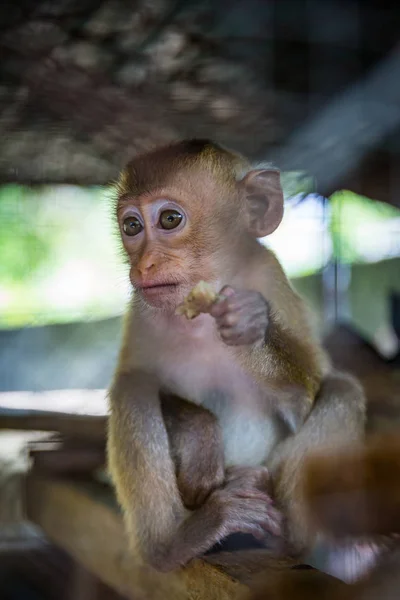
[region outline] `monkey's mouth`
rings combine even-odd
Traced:
[[[179,288],[179,284],[175,282],[173,283],[151,283],[144,285],[138,286],[136,289],[146,298],[150,298],[168,293],[174,292]]]
[[[178,283],[169,283],[153,283],[139,286],[136,288],[140,295],[146,303],[154,307],[163,308],[174,308],[179,300],[180,299],[180,295],[179,291],[182,286]]]
[[[176,283],[153,283],[155,284],[151,284],[139,286],[139,289],[146,292],[152,290],[162,289],[167,288],[174,288],[178,286],[180,284]]]

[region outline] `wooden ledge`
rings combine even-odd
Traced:
[[[105,583],[127,598],[135,598],[150,597],[155,600],[165,600],[169,598],[197,600],[226,600],[234,598],[243,586],[216,567],[201,560],[194,561],[186,568],[175,574],[160,574],[149,567],[138,564],[127,555],[127,543],[121,515],[116,504],[112,491],[106,486],[91,480],[74,480],[33,473],[27,475],[26,486],[26,509],[28,518],[42,529],[49,539],[72,556],[78,562]]]
[[[62,435],[78,438],[86,439],[95,442],[104,443],[106,437],[107,421],[108,419],[106,415],[88,415],[72,413],[65,413],[56,411],[24,409],[12,408],[0,406],[0,429],[22,430],[33,431],[56,432]]]

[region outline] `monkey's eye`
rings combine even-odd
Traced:
[[[134,236],[141,232],[143,229],[143,227],[138,218],[134,216],[133,216],[125,218],[123,224],[123,229],[126,235],[130,236]]]
[[[173,209],[169,209],[162,212],[159,220],[160,225],[163,229],[170,230],[176,228],[181,222],[183,218],[182,214],[180,214],[177,210]]]

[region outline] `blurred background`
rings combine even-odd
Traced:
[[[400,10],[398,3],[356,0],[16,0],[0,4],[0,469],[0,581],[7,598],[62,598],[58,576],[44,586],[32,576],[53,560],[74,581],[70,598],[115,598],[108,587],[85,592],[59,542],[57,551],[40,533],[22,521],[21,478],[29,463],[27,444],[39,436],[22,423],[35,409],[82,415],[106,415],[105,390],[112,375],[120,335],[121,317],[131,292],[114,228],[110,186],[122,165],[136,152],[182,137],[210,137],[258,161],[271,160],[282,169],[285,195],[285,218],[279,230],[263,242],[274,249],[296,288],[304,295],[315,313],[318,329],[336,364],[357,374],[367,388],[370,429],[395,425],[400,401]]]

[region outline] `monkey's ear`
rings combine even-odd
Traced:
[[[263,237],[272,233],[278,226],[282,220],[283,216],[283,206],[284,202],[283,193],[280,181],[280,171],[273,169],[260,169],[250,171],[240,182],[246,201],[247,207],[248,225],[250,233],[256,237]]]

